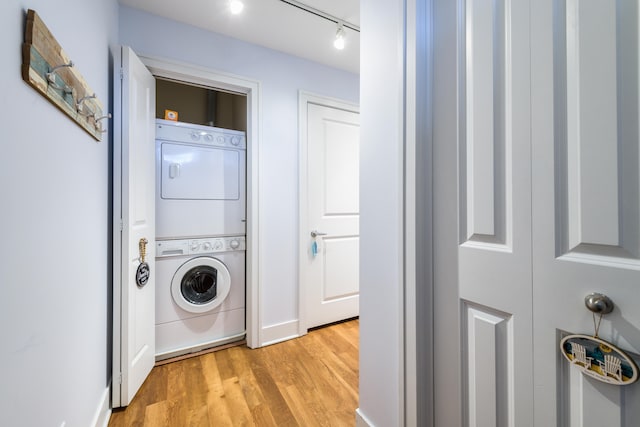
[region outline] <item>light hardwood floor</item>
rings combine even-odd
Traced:
[[[153,427],[264,426],[355,426],[355,410],[358,405],[358,347],[359,323],[357,319],[313,330],[303,337],[254,350],[239,346],[155,367],[130,405],[125,410],[114,410],[108,427],[139,426]]]

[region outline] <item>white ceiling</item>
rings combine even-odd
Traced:
[[[119,0],[121,4],[232,37],[311,60],[330,66],[359,74],[359,57],[360,41],[358,32],[345,28],[346,36],[346,47],[341,52],[333,47],[333,42],[337,28],[337,24],[278,0],[242,0],[245,6],[241,15],[232,15],[228,9],[228,0]],[[302,0],[301,3],[334,16],[340,19],[359,26],[359,0]]]

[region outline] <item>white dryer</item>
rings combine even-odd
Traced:
[[[156,361],[202,350],[245,338],[245,240],[243,236],[208,238],[180,240],[161,240],[156,242]]]
[[[156,127],[156,239],[165,239],[246,234],[246,140],[244,132],[199,125],[157,119]]]

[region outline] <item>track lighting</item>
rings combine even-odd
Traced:
[[[338,27],[333,44],[335,48],[339,50],[343,50],[345,47],[345,32],[343,26],[344,25],[339,24]]]
[[[230,0],[229,7],[232,14],[236,15],[242,12],[244,5],[240,0]]]
[[[297,0],[280,0],[281,2],[309,13],[318,17],[334,23],[338,26],[333,44],[336,49],[343,50],[345,47],[346,34],[344,29],[345,27],[357,33],[361,32],[359,26],[344,20],[336,16],[327,13],[307,5]]]

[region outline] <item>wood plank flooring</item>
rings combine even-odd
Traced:
[[[239,346],[155,367],[132,402],[126,409],[114,410],[108,427],[144,426],[149,427],[268,426],[355,426],[355,410],[358,405],[358,349],[359,321],[355,319],[314,330],[303,337],[254,350]]]

